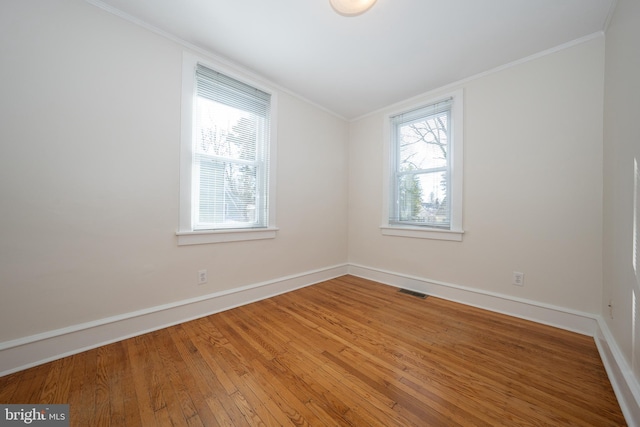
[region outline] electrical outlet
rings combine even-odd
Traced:
[[[207,270],[205,269],[198,271],[198,279],[197,283],[198,285],[202,285],[206,284],[208,280],[207,275]]]
[[[524,286],[524,273],[520,272],[515,272],[514,270],[513,275],[512,284],[518,286]]]

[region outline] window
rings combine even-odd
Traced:
[[[183,109],[181,167],[181,220],[178,236],[179,244],[193,244],[256,239],[276,237],[273,218],[272,169],[270,159],[274,137],[271,124],[273,113],[273,95],[269,92],[223,73],[189,55],[185,55],[183,71]]]
[[[389,140],[389,178],[385,209],[386,221],[382,228],[383,234],[410,237],[420,237],[450,240],[461,240],[462,232],[461,222],[462,182],[462,93],[458,92],[449,96],[388,116],[387,121]]]

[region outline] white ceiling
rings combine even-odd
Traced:
[[[604,30],[614,0],[380,0],[365,14],[355,17],[344,17],[334,12],[327,0],[87,0],[92,3],[113,8],[250,70],[347,119],[355,118],[405,99]]]

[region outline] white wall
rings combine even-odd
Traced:
[[[5,1],[0,18],[0,228],[0,342],[234,288],[345,263],[347,255],[346,174],[347,124],[338,118],[283,91],[279,93],[277,197],[278,238],[272,240],[178,247],[175,232],[178,226],[180,109],[182,46],[80,0]],[[209,270],[209,285],[196,287],[197,269]]]
[[[606,35],[605,110],[604,130],[604,288],[602,310],[608,326],[632,371],[636,381],[640,380],[640,315],[637,307],[640,292],[640,277],[637,252],[639,241],[637,227],[634,231],[634,220],[640,228],[640,205],[634,205],[634,190],[638,198],[639,177],[634,173],[634,160],[640,163],[640,70],[638,44],[640,37],[640,4],[634,0],[618,0],[615,12]],[[607,306],[610,300],[612,304],[611,313]]]
[[[351,123],[349,149],[349,263],[429,280],[442,282],[595,314],[601,310],[602,268],[602,164],[604,37],[597,37],[568,48],[446,88],[447,92],[462,87],[465,101],[464,119],[464,175],[463,242],[455,242],[383,236],[378,228],[382,223],[382,194],[383,122],[386,109]],[[525,272],[525,287],[511,286],[512,271]],[[432,93],[403,104],[410,105],[438,94]],[[399,103],[392,110],[403,109]]]

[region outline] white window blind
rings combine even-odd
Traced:
[[[449,98],[430,105],[390,117],[391,129],[392,165],[389,214],[389,224],[432,227],[447,230],[451,228],[451,164],[451,136],[452,110],[453,98]]]
[[[196,69],[196,93],[194,107],[192,182],[192,218],[193,230],[205,230],[255,228],[263,228],[268,226],[268,215],[270,111],[270,94],[199,64]]]

